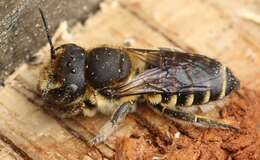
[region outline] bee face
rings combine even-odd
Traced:
[[[74,44],[65,44],[55,49],[55,57],[51,61],[48,71],[45,71],[47,81],[46,85],[42,90],[43,95],[43,99],[49,103],[57,105],[67,105],[71,103],[81,96],[84,93],[86,84],[85,77],[85,71],[86,55],[84,49]]]

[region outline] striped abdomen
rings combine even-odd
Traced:
[[[147,99],[150,103],[155,105],[160,103],[166,107],[183,106],[188,106],[205,104],[209,102],[221,99],[228,95],[231,91],[239,88],[239,82],[233,74],[229,68],[225,67],[215,60],[202,56],[198,55],[180,54],[182,53],[174,55],[174,62],[181,65],[178,66],[178,68],[174,67],[168,69],[170,73],[174,74],[176,80],[173,81],[174,85],[180,88],[190,86],[192,87],[184,89],[188,92],[179,92],[171,94],[161,94],[151,95],[147,96]],[[208,89],[199,88],[207,86]],[[196,87],[191,88],[195,85]]]

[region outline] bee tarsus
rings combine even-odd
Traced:
[[[164,107],[160,105],[156,105],[152,107],[152,108],[157,110],[164,115],[169,118],[175,120],[182,120],[186,122],[188,122],[201,127],[210,128],[215,128],[230,129],[236,131],[240,131],[240,128],[236,127],[233,126],[224,122],[217,120],[210,119],[210,118],[194,114],[185,112],[183,111],[173,109],[169,109]]]

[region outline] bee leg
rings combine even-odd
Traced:
[[[104,125],[100,130],[96,136],[88,142],[91,146],[95,145],[104,141],[114,131],[120,123],[121,122],[125,119],[126,115],[133,110],[133,105],[129,102],[127,102],[118,107],[113,114],[110,120],[104,124]]]
[[[180,120],[184,121],[189,122],[196,125],[211,128],[218,128],[229,129],[237,131],[241,130],[237,127],[235,127],[231,125],[217,120],[213,120],[206,117],[201,116],[190,113],[184,112],[182,111],[169,109],[164,107],[160,105],[153,106],[155,109],[159,111],[164,115],[171,119],[176,120]]]

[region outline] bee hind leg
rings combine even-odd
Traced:
[[[216,128],[229,129],[237,131],[241,130],[239,128],[226,123],[221,121],[215,120],[210,119],[206,117],[193,114],[178,110],[174,110],[166,108],[160,105],[155,105],[157,106],[153,106],[153,108],[160,112],[164,115],[171,119],[176,120],[181,120],[187,122],[189,122],[195,125],[210,128]]]
[[[129,112],[133,111],[133,105],[129,102],[127,102],[118,107],[113,114],[110,120],[104,124],[102,128],[101,128],[96,136],[88,142],[90,146],[96,145],[104,141],[107,137],[113,133],[113,132],[122,121],[124,120],[126,116]]]

